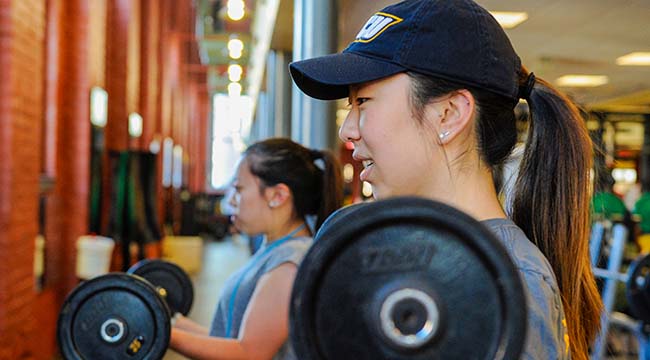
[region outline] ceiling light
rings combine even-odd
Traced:
[[[231,97],[238,97],[241,95],[242,89],[241,85],[239,83],[235,82],[231,82],[228,86],[228,95]]]
[[[236,21],[240,20],[244,17],[245,11],[245,5],[243,0],[228,0],[227,7],[227,13],[229,18]]]
[[[229,56],[234,59],[239,59],[242,55],[243,50],[244,46],[243,42],[240,39],[234,38],[230,40],[229,41],[227,47],[229,51]]]
[[[229,80],[232,82],[236,82],[240,81],[242,76],[243,70],[241,66],[237,64],[230,64],[228,68]]]
[[[515,27],[523,22],[528,19],[528,14],[525,12],[505,12],[493,11],[495,12],[490,12],[495,18],[500,25],[505,29],[510,29]]]
[[[561,77],[556,80],[556,84],[559,86],[568,87],[594,87],[603,85],[608,83],[609,80],[607,76],[601,75],[566,75]]]
[[[619,65],[632,66],[650,66],[650,52],[635,52],[628,54],[618,58],[615,62]]]

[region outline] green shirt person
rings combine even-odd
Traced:
[[[592,214],[595,220],[605,219],[613,221],[621,222],[625,220],[627,213],[627,209],[623,201],[618,196],[611,192],[607,191],[599,191],[592,196],[591,203]],[[650,215],[650,201],[648,204],[648,210],[647,214]]]
[[[639,218],[639,226],[642,234],[646,234],[650,233],[650,192],[643,192],[640,198],[636,202],[634,207],[633,214]]]

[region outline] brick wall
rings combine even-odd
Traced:
[[[146,138],[170,136],[172,131],[191,143],[191,125],[204,110],[192,109],[202,103],[195,98],[197,91],[189,91],[192,80],[183,71],[184,54],[178,37],[170,36],[172,21],[161,19],[162,14],[172,15],[176,5],[189,6],[190,2],[144,0],[135,21],[129,17],[132,0],[0,0],[0,359],[52,359],[56,353],[55,332],[56,320],[63,299],[77,283],[74,269],[76,239],[87,232],[88,216],[90,137],[89,108],[89,92],[92,85],[102,85],[109,93],[109,121],[106,146],[110,149],[125,149],[128,145],[127,118],[130,102],[149,115],[144,118],[148,133]],[[35,289],[33,276],[34,240],[39,231],[39,177],[43,173],[55,179],[54,187],[45,196],[45,231],[46,247],[44,288],[40,292]],[[129,82],[126,67],[135,63],[146,76]],[[144,30],[137,36],[128,37],[128,29],[132,28],[160,30],[159,34],[147,37]],[[129,55],[124,45],[126,41],[135,44],[135,55]],[[147,15],[156,17],[155,21],[139,24]],[[93,38],[106,36],[106,42],[99,45]],[[172,114],[179,115],[174,127],[171,122]],[[148,148],[146,140],[139,145]],[[174,86],[180,88],[172,95]]]
[[[2,71],[0,78],[0,154],[0,262],[0,304],[0,359],[36,358],[39,339],[32,336],[38,324],[33,314],[36,298],[34,289],[33,268],[34,240],[38,231],[38,198],[39,190],[38,179],[40,171],[43,86],[43,72],[45,0],[1,0],[0,5],[0,64]]]

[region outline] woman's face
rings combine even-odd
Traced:
[[[414,117],[409,103],[410,79],[407,74],[398,74],[383,79],[351,87],[349,100],[351,107],[350,111],[338,134],[343,141],[352,141],[355,147],[353,156],[356,160],[363,161],[364,169],[360,174],[360,180],[369,182],[372,186],[374,197],[378,199],[402,195],[416,195],[430,197],[440,191],[436,179],[445,174],[443,158],[440,149],[436,144],[434,126],[428,123],[427,114],[422,122]]]
[[[240,231],[250,235],[254,235],[266,232],[265,226],[269,213],[269,208],[268,201],[265,197],[265,192],[260,190],[262,183],[260,179],[251,173],[249,162],[245,157],[239,163],[237,167],[235,177],[232,185],[234,190],[229,202],[233,208],[234,214],[231,218],[236,228]]]

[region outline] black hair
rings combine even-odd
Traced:
[[[342,206],[343,197],[341,168],[338,161],[329,150],[311,150],[287,138],[273,138],[257,142],[248,147],[243,155],[249,160],[250,172],[262,180],[262,189],[267,186],[272,186],[282,183],[287,185],[293,194],[293,204],[298,216],[303,218],[307,215],[317,215],[316,230],[332,212]]]
[[[588,359],[588,346],[595,337],[599,328],[602,304],[591,269],[588,252],[590,183],[589,173],[593,160],[592,143],[587,131],[585,122],[575,104],[539,77],[531,86],[528,72],[523,66],[518,73],[518,86],[527,88],[526,95],[530,110],[530,121],[526,143],[514,189],[511,218],[548,259],[556,275],[567,319],[572,359]],[[493,171],[503,163],[512,151],[517,141],[517,130],[514,109],[516,102],[512,99],[489,91],[418,73],[406,72],[411,79],[410,101],[414,117],[422,122],[426,105],[440,97],[466,88],[475,99],[477,106],[476,133],[479,153],[482,159]]]

